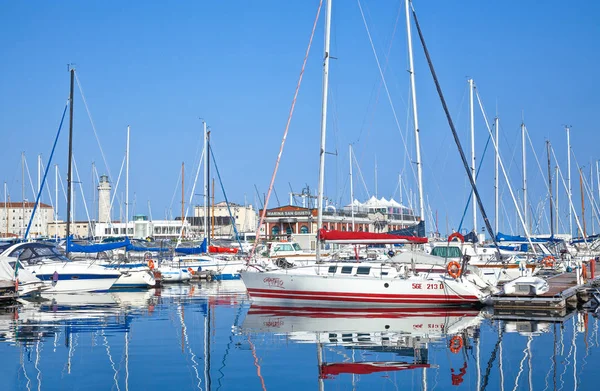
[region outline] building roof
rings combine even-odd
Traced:
[[[3,208],[28,208],[30,209],[34,207],[35,203],[33,202],[24,202],[19,201],[15,202],[0,202],[0,209]],[[53,208],[52,206],[44,203],[39,202],[38,208],[49,208],[47,209]]]

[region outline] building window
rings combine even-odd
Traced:
[[[346,231],[346,227],[344,226],[342,226],[342,232],[345,232]]]
[[[274,236],[280,235],[279,234],[280,231],[279,226],[273,226],[271,230],[271,234]]]
[[[286,229],[286,233],[287,235],[291,235],[293,232],[293,231],[292,227],[289,227],[289,225]]]
[[[308,227],[305,225],[304,225],[300,227],[300,233],[303,234],[308,234]]]

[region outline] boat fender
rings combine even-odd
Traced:
[[[150,270],[154,270],[155,264],[154,266],[154,261],[151,259],[149,259],[148,262],[148,268],[149,266]]]
[[[447,271],[450,276],[455,279],[457,279],[461,274],[462,270],[460,264],[456,261],[452,261],[448,263],[447,267]]]
[[[461,350],[464,344],[463,338],[461,336],[457,335],[452,337],[449,343],[449,347],[451,352],[456,354],[457,353]]]
[[[548,267],[550,268],[554,267],[555,259],[553,256],[547,256],[542,259],[542,264],[544,267]]]

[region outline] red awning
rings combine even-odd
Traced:
[[[348,244],[389,244],[402,243],[406,244],[411,243],[427,243],[429,239],[421,237],[396,235],[384,233],[361,232],[353,231],[342,231],[319,229],[319,237],[321,241],[325,241],[333,243]]]

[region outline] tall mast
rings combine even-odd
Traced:
[[[349,158],[350,170],[350,189],[351,207],[352,229],[352,231],[355,231],[355,222],[354,207],[354,203],[353,182],[353,175],[352,152],[352,146],[350,143],[349,148],[349,154],[350,160]]]
[[[496,115],[495,120],[495,141],[496,145],[495,154],[495,174],[494,178],[495,200],[495,229],[496,235],[499,231],[499,119]]]
[[[21,221],[19,229],[20,229],[19,234],[19,235],[24,237],[24,232],[25,210],[25,177],[24,173],[25,169],[25,155],[23,151],[21,156],[22,170],[22,200]]]
[[[37,187],[37,193],[40,194],[40,203],[41,201],[41,175],[42,169],[41,154],[38,154],[37,166],[38,166]],[[42,216],[43,218],[41,211],[37,214],[38,226],[38,236],[40,236],[42,232]]]
[[[405,1],[407,37],[409,57],[409,69],[411,90],[413,114],[413,120],[415,136],[416,158],[418,187],[419,195],[419,207],[420,221],[424,221],[425,212],[424,209],[424,201],[422,181],[422,169],[420,143],[420,131],[418,121],[418,114],[416,96],[415,73],[414,74],[413,54],[412,41],[409,5],[409,0]],[[403,192],[401,188],[399,192]]]
[[[207,238],[208,234],[208,173],[208,154],[209,154],[207,146],[208,146],[208,139],[207,126],[205,121],[203,121],[204,147],[203,145],[204,151],[204,198],[204,222],[203,226],[205,238]]]
[[[130,151],[129,153],[130,147],[130,127],[128,124],[127,129],[126,154],[126,185],[125,208],[125,227],[126,237],[130,236],[129,235],[128,227],[129,219],[129,163]]]
[[[67,185],[67,191],[66,234],[67,241],[66,250],[66,255],[68,258],[69,252],[69,242],[71,218],[71,206],[72,190],[71,192],[72,184],[72,149],[73,127],[73,105],[74,77],[75,69],[71,67],[70,72],[70,85],[69,108],[69,133],[68,156]]]
[[[58,190],[59,186],[58,175],[59,173],[58,168],[58,164],[55,164],[55,208],[54,212],[55,228],[55,238],[57,241],[58,237],[58,195],[59,191]]]
[[[559,168],[556,164],[555,169],[556,187],[555,204],[555,208],[556,214],[555,219],[555,224],[557,231],[559,228],[559,179],[558,181],[559,175]]]
[[[317,233],[323,226],[323,217],[322,210],[324,186],[325,166],[325,152],[326,136],[327,114],[328,92],[328,84],[330,39],[331,17],[332,0],[326,0],[325,30],[324,33],[325,38],[324,49],[323,75],[322,88],[322,102],[321,125],[321,135],[319,169],[317,204]],[[317,235],[316,256],[318,262],[320,259],[320,234]]]
[[[547,151],[547,162],[548,184],[549,201],[550,219],[550,231],[551,237],[554,237],[554,218],[553,213],[554,215],[552,184],[551,162],[550,153],[550,141],[548,140],[546,141]]]
[[[571,161],[570,154],[571,156],[570,137],[570,127],[565,125],[565,129],[567,134],[567,145],[568,149],[567,160],[567,168],[568,196],[569,204],[572,205],[572,196],[571,173]],[[572,222],[572,211],[569,207],[569,235],[572,235],[573,231]]]
[[[582,224],[583,231],[582,233],[582,237],[586,237],[587,236],[586,232],[585,211],[585,194],[583,184],[583,175],[581,167],[579,171],[580,191],[581,196]]]
[[[471,172],[473,179],[473,187],[476,183],[476,172],[475,149],[475,139],[474,116],[474,111],[473,96],[474,86],[473,79],[468,79],[469,87],[470,111],[470,123],[471,145]],[[477,204],[476,194],[474,190],[472,192],[472,203],[473,225],[473,232],[477,232]]]
[[[184,162],[182,162],[181,171],[182,184],[181,185],[181,213],[182,229],[181,236],[183,239],[184,234],[183,230],[184,224],[184,207],[185,203],[184,196]]]
[[[207,196],[210,203],[210,135],[211,131],[209,129],[207,132],[207,138],[206,161],[207,165],[206,163],[207,186]],[[210,233],[207,237],[207,246],[210,246],[211,242],[211,237]],[[207,207],[209,219],[211,215],[211,213],[210,208],[208,208]]]
[[[528,209],[527,188],[526,162],[526,133],[525,135],[526,129],[524,124],[522,121],[521,126],[522,150],[522,173],[523,195],[523,199],[524,221],[529,229]]]
[[[7,195],[8,193],[7,188],[7,184],[5,180],[4,185],[4,219],[6,224],[5,229],[6,233],[6,237],[8,237],[8,236],[9,230],[8,232],[9,225],[8,220],[9,222],[8,211],[8,206]]]

